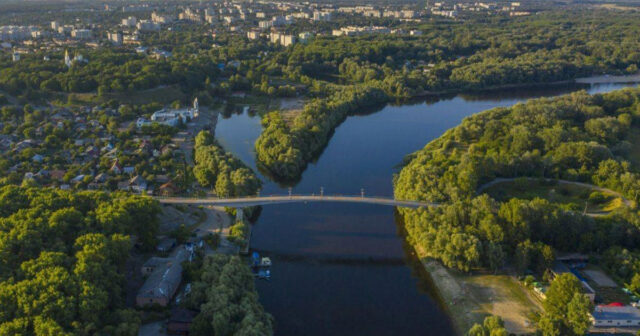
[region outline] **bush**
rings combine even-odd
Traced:
[[[593,203],[594,204],[601,204],[605,202],[607,198],[602,192],[594,191],[589,196],[589,202]]]

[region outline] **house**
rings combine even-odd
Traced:
[[[158,188],[158,195],[163,196],[168,196],[166,197],[172,196],[180,192],[180,189],[176,186],[170,181],[162,185]]]
[[[176,246],[176,239],[172,238],[163,238],[158,244],[156,248],[157,251],[162,252],[168,252]]]
[[[126,174],[132,175],[131,174],[135,173],[135,167],[131,166],[128,166],[124,167],[122,171]]]
[[[161,175],[156,175],[154,179],[154,182],[163,184],[169,182],[170,182],[170,180],[169,176],[163,174]]]
[[[147,276],[151,274],[159,267],[163,267],[169,263],[170,263],[172,259],[170,258],[155,257],[151,257],[145,262],[141,268],[141,273],[143,276]]]
[[[62,181],[65,175],[66,175],[66,171],[57,169],[59,170],[51,170],[49,173],[50,178],[53,180]]]
[[[613,303],[606,305],[598,305],[594,310],[591,317],[594,327],[640,327],[640,310],[632,306],[626,306],[619,303]]]
[[[108,177],[107,176],[105,173],[100,173],[94,178],[93,182],[96,183],[102,183],[106,182]]]
[[[129,180],[129,186],[131,190],[138,193],[142,193],[146,191],[148,185],[146,180],[142,177],[138,175]]]
[[[175,307],[177,308],[172,309],[167,325],[167,333],[173,335],[188,335],[191,324],[193,320],[197,314],[197,312],[191,310]]]
[[[122,168],[117,160],[115,160],[110,169],[111,172],[117,175],[123,174],[121,173],[123,172]]]
[[[85,175],[83,174],[82,174],[75,176],[72,180],[71,178],[71,182],[75,184],[83,182]]]
[[[176,260],[156,269],[147,279],[138,292],[136,298],[136,306],[144,306],[157,304],[164,307],[169,304],[181,282],[182,276],[182,265]]]
[[[32,158],[32,161],[35,162],[41,163],[44,159],[44,156],[43,156],[39,154],[35,154]]]
[[[553,265],[551,270],[555,276],[565,273],[570,273],[577,277],[581,283],[583,288],[583,292],[590,300],[593,303],[595,299],[596,293],[595,291],[587,282],[582,276],[572,268],[567,267],[567,265],[562,262],[556,260]]]

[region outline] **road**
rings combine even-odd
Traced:
[[[403,201],[390,198],[378,197],[346,196],[329,196],[307,195],[294,195],[290,196],[270,196],[256,197],[234,198],[197,198],[175,197],[155,197],[159,202],[165,204],[177,204],[208,205],[225,206],[238,208],[271,204],[292,203],[321,202],[335,202],[358,203],[405,207],[411,208],[430,207],[438,206],[437,203],[414,201]]]

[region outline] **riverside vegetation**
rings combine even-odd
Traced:
[[[349,114],[379,104],[429,93],[478,90],[504,86],[556,82],[599,73],[637,73],[640,59],[635,38],[637,31],[621,26],[633,18],[631,14],[595,12],[591,13],[547,13],[519,20],[496,19],[439,25],[423,24],[420,28],[426,33],[421,36],[401,39],[386,35],[341,38],[319,37],[307,44],[298,44],[283,51],[267,62],[266,69],[307,85],[311,100],[292,120],[286,121],[276,111],[263,119],[264,131],[255,144],[258,162],[261,167],[277,178],[285,180],[296,180],[309,162],[324,148],[333,131]]]
[[[443,202],[441,207],[415,210],[401,209],[409,241],[427,256],[439,260],[446,266],[465,272],[481,267],[497,271],[508,261],[521,273],[528,269],[540,274],[551,267],[556,250],[600,254],[605,256],[605,267],[620,270],[614,273],[626,284],[639,279],[637,258],[624,258],[637,255],[636,247],[640,241],[640,218],[635,208],[621,207],[604,216],[593,217],[544,199],[523,200],[512,198],[499,203],[485,194],[476,195],[478,187],[499,177],[534,177],[584,182],[615,190],[636,203],[640,179],[639,168],[629,162],[637,162],[638,145],[630,141],[640,129],[640,89],[626,89],[604,94],[590,95],[580,92],[549,99],[537,99],[506,108],[497,108],[468,117],[463,122],[406,159],[405,165],[394,180],[395,198]],[[559,331],[563,334],[583,335],[585,328],[574,326],[566,313],[550,309],[545,301],[545,312],[538,322],[538,329]],[[581,299],[567,293],[560,295],[563,305],[584,305]],[[628,286],[637,293],[638,286]]]
[[[152,250],[155,245],[155,237],[158,227],[156,215],[159,210],[158,204],[151,199],[123,194],[110,194],[99,192],[74,192],[49,189],[6,186],[0,188],[0,267],[0,335],[88,335],[93,334],[136,335],[141,321],[137,312],[126,307],[124,301],[124,264],[128,258],[134,235],[144,250]]]

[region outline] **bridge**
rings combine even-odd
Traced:
[[[396,200],[392,198],[382,197],[348,196],[336,195],[338,196],[312,195],[271,195],[269,196],[241,197],[242,198],[223,198],[211,197],[201,198],[179,197],[153,197],[162,204],[204,205],[202,206],[222,206],[239,208],[274,204],[293,203],[322,202],[333,202],[352,203],[373,204],[398,207],[418,208],[425,207],[436,207],[440,205],[436,203],[405,200]]]

